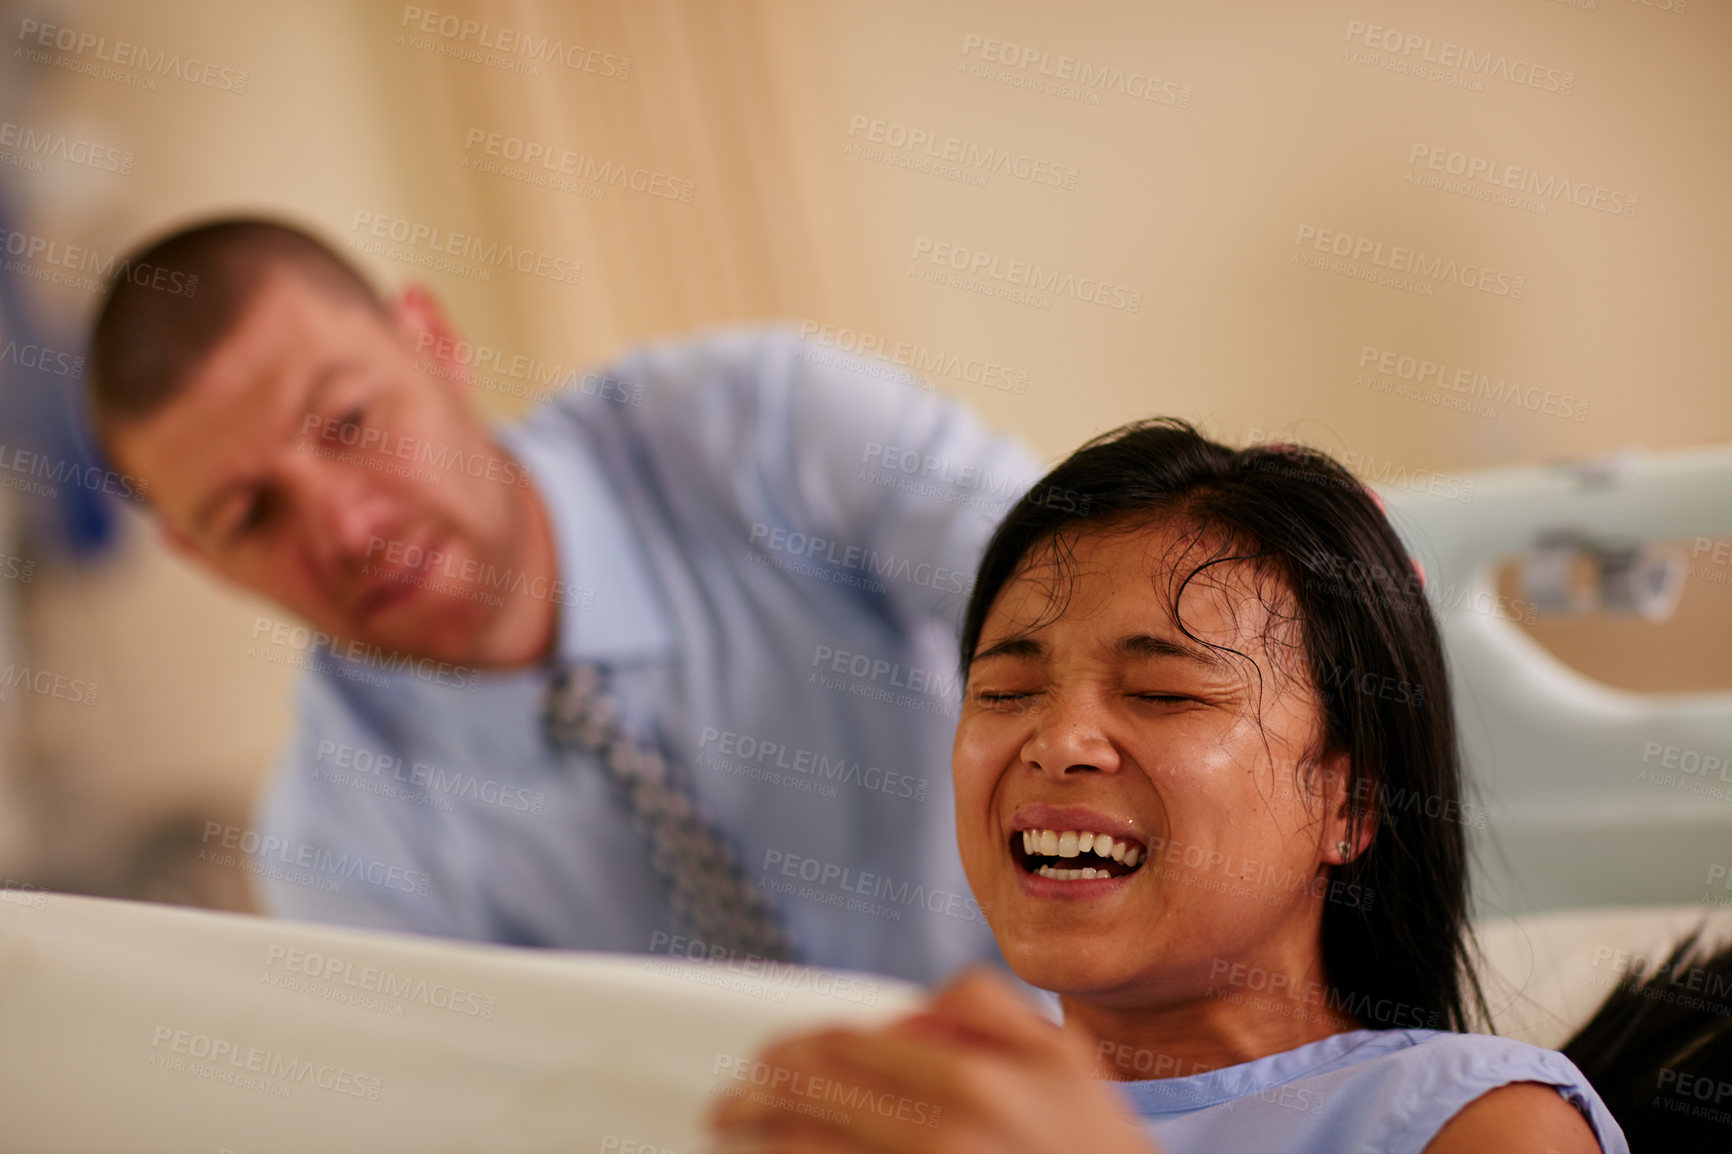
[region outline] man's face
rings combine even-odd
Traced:
[[[524,469],[495,444],[455,383],[422,373],[412,357],[418,321],[438,313],[400,308],[395,319],[327,292],[290,271],[269,276],[230,333],[202,362],[164,409],[114,430],[113,449],[129,470],[150,480],[152,501],[172,542],[238,584],[265,595],[337,638],[457,663],[486,664],[489,642],[511,602],[490,580],[518,565],[540,510]]]

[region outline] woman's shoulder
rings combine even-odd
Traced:
[[[1626,1154],[1620,1132],[1586,1079],[1564,1055],[1515,1039],[1492,1035],[1413,1029],[1351,1031],[1211,1074],[1128,1086],[1133,1103],[1171,1151],[1207,1150],[1220,1141],[1267,1140],[1269,1149],[1298,1154],[1350,1149],[1420,1152],[1447,1122],[1472,1101],[1501,1086],[1528,1081],[1552,1086],[1588,1119],[1607,1154]]]
[[[1392,1149],[1420,1149],[1465,1106],[1492,1090],[1517,1083],[1535,1083],[1551,1086],[1586,1118],[1607,1154],[1622,1154],[1626,1149],[1617,1125],[1589,1081],[1564,1054],[1514,1038],[1487,1034],[1424,1030],[1372,1032],[1402,1035],[1372,1062],[1383,1069],[1366,1069],[1367,1089],[1378,1088],[1390,1106]]]

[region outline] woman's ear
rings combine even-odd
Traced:
[[[1322,756],[1317,765],[1318,787],[1324,798],[1326,819],[1323,824],[1321,849],[1323,860],[1330,864],[1343,864],[1360,856],[1370,847],[1376,826],[1375,807],[1372,800],[1376,785],[1369,774],[1362,774],[1358,781],[1353,781],[1352,764],[1347,752],[1336,752]]]

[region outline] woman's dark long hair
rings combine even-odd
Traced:
[[[1174,620],[1183,586],[1210,565],[1242,558],[1281,578],[1297,605],[1309,676],[1323,704],[1325,752],[1346,752],[1350,767],[1347,785],[1354,821],[1370,823],[1374,834],[1366,851],[1334,872],[1329,893],[1355,898],[1325,901],[1321,943],[1332,1009],[1374,1028],[1431,1027],[1464,1030],[1490,1022],[1473,967],[1468,912],[1467,846],[1457,736],[1440,635],[1412,562],[1376,500],[1347,470],[1319,450],[1275,445],[1235,449],[1207,439],[1182,419],[1157,419],[1127,425],[1090,441],[1056,467],[1009,511],[984,553],[965,617],[961,653],[964,679],[994,600],[1027,560],[1046,549],[1062,563],[1068,541],[1090,528],[1178,519],[1196,529],[1196,540],[1227,543],[1173,583]]]
[[[1588,1078],[1618,1122],[1633,1154],[1693,1154],[1728,1150],[1728,1125],[1732,1120],[1732,945],[1707,946],[1703,926],[1681,940],[1664,962],[1624,974],[1593,1017],[1561,1050]]]

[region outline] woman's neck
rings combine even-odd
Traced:
[[[1082,1024],[1098,1041],[1098,1076],[1121,1080],[1188,1076],[1250,1061],[1361,1027],[1359,1022],[1335,1005],[1318,957],[1271,965],[1214,961],[1203,992],[1188,996],[1136,1000],[1119,991],[1112,997],[1061,996],[1066,1020]]]

